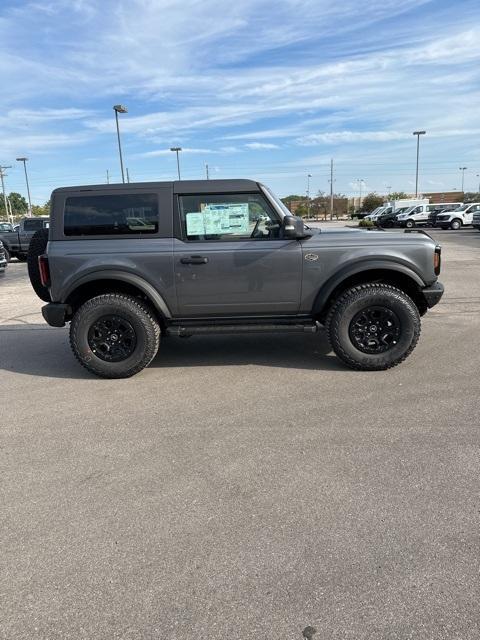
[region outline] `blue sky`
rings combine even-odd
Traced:
[[[351,195],[358,190],[356,180],[363,177],[367,190],[413,190],[415,175],[415,129],[427,129],[421,145],[421,189],[427,191],[460,189],[460,166],[467,166],[465,189],[476,190],[480,171],[480,5],[477,0],[346,0],[334,3],[323,0],[240,0],[234,4],[219,0],[40,0],[29,2],[3,0],[0,6],[0,132],[0,164],[15,166],[8,171],[7,190],[25,191],[22,169],[14,157],[28,155],[33,203],[42,203],[56,186],[105,182],[107,168],[113,182],[120,179],[112,104],[125,103],[130,113],[120,117],[125,160],[133,181],[173,179],[176,174],[175,158],[168,147],[182,145],[182,178],[202,178],[208,162],[211,177],[253,177],[268,184],[281,195],[305,192],[308,172],[312,174],[311,191],[328,190],[330,157],[335,161],[335,191]]]

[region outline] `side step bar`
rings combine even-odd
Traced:
[[[234,334],[259,333],[314,333],[318,331],[319,327],[319,323],[310,322],[308,323],[286,324],[257,324],[253,323],[247,324],[218,324],[190,326],[173,326],[167,327],[166,332],[169,335],[183,337],[189,337],[195,335]]]

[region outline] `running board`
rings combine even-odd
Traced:
[[[257,324],[253,323],[247,324],[218,324],[191,326],[171,326],[166,328],[166,333],[172,336],[187,337],[195,335],[234,334],[257,333],[314,333],[318,331],[320,324],[311,322],[309,323],[283,324]]]

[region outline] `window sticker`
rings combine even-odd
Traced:
[[[218,204],[206,204],[201,213],[198,212],[186,213],[187,232],[187,236],[200,235],[217,235],[236,234],[234,235],[248,234],[249,230],[249,207],[248,203],[223,203]]]

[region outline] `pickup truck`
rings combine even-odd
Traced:
[[[0,240],[3,244],[5,255],[8,263],[12,257],[16,257],[21,261],[26,261],[29,247],[31,239],[35,232],[41,229],[48,228],[50,218],[46,217],[33,217],[22,219],[16,232],[9,223],[1,223],[0,230]]]
[[[309,228],[285,206],[267,187],[253,180],[196,180],[59,188],[52,193],[51,228],[38,232],[32,241],[28,258],[30,279],[36,292],[46,303],[41,312],[49,325],[61,327],[69,322],[72,351],[81,364],[92,373],[105,378],[125,378],[140,372],[156,356],[162,337],[241,333],[314,333],[324,328],[334,352],[350,368],[362,370],[384,370],[399,364],[413,351],[420,334],[420,318],[442,298],[443,287],[439,282],[441,248],[423,231],[396,232]]]

